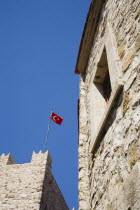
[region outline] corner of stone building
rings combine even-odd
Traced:
[[[10,153],[6,155],[3,153],[0,157],[0,166],[10,165],[15,164],[15,160],[14,159]]]
[[[35,164],[39,165],[43,164],[45,167],[44,176],[42,186],[42,192],[41,197],[40,206],[39,210],[45,210],[43,209],[50,210],[55,210],[53,209],[62,210],[67,210],[69,209],[66,202],[56,181],[51,171],[52,165],[52,158],[49,152],[47,150],[44,154],[41,150],[37,155],[34,151],[33,153],[31,163],[32,164],[37,165]]]
[[[49,152],[47,151],[43,153],[41,150],[39,153],[37,153],[33,152],[32,156],[31,163],[35,165],[41,165],[39,164],[43,165],[42,164],[46,165],[46,168],[47,166],[50,170],[52,167],[52,158]]]
[[[44,152],[40,151],[37,153],[33,152],[31,161],[31,165],[35,166],[36,167],[43,167],[43,177],[41,197],[39,210],[45,210],[43,209],[50,210],[55,210],[53,209],[62,210],[67,210],[69,209],[66,202],[56,181],[51,171],[52,165],[52,158],[49,152],[49,151]]]

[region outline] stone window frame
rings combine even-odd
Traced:
[[[98,65],[101,59],[102,54],[105,48],[106,51],[108,67],[108,71],[109,71],[111,87],[112,89],[110,97],[108,102],[106,105],[106,107],[100,122],[98,126],[97,131],[90,143],[89,147],[89,151],[92,153],[94,153],[95,148],[106,124],[107,119],[110,113],[111,109],[114,104],[114,102],[119,93],[123,88],[122,75],[122,69],[121,62],[118,55],[117,43],[111,25],[108,23],[106,27],[106,28],[103,40],[104,40],[102,45],[100,49],[99,58],[98,63],[97,61],[97,66],[96,70],[93,74],[93,82],[96,80]]]
[[[109,70],[108,65],[106,50],[105,46],[100,57],[100,59],[98,63],[97,64],[96,73],[94,75],[93,82],[94,84],[97,88],[105,100],[106,103],[108,103],[112,90],[112,86],[111,83]]]

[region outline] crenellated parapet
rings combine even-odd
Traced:
[[[0,157],[0,166],[9,165],[15,164],[15,163],[14,159],[10,153],[6,155],[3,153]]]
[[[5,155],[0,156],[0,164],[1,168],[0,173],[0,209],[6,210],[7,209],[45,209],[51,210],[55,209],[62,210],[68,210],[68,207],[58,186],[51,172],[52,159],[48,151],[44,152],[41,151],[38,153],[33,152],[31,162],[22,164],[16,164],[11,154]]]
[[[51,170],[52,164],[52,159],[50,154],[47,150],[44,154],[41,150],[39,153],[37,153],[33,152],[32,157],[31,163],[36,165],[43,164],[45,165],[46,163],[46,166],[50,168]]]
[[[52,165],[52,158],[49,152],[47,151],[43,153],[40,149],[39,153],[37,153],[33,151],[33,152],[32,156],[31,161],[30,163],[34,165],[45,165],[51,169]],[[9,165],[15,164],[15,161],[13,157],[10,153],[6,155],[3,153],[0,157],[0,166]]]

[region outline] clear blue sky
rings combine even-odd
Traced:
[[[51,108],[53,108],[57,114],[64,118],[62,126],[56,124],[51,122],[51,130],[48,143],[48,147],[53,159],[53,167],[52,172],[61,190],[70,209],[74,206],[78,208],[78,184],[77,179],[78,157],[78,148],[77,101],[79,93],[79,76],[74,74],[74,70],[76,62],[79,45],[84,25],[85,20],[89,6],[91,0],[62,0],[58,1],[40,0],[1,0],[0,3],[0,100],[0,155],[3,153],[11,153],[17,163],[23,163],[30,162],[31,156],[33,151],[37,152],[44,149],[44,144],[48,121]]]

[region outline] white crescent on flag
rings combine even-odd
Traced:
[[[53,116],[53,120],[55,121],[59,120],[59,117],[55,116]]]

